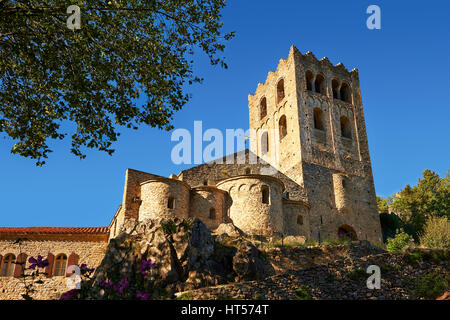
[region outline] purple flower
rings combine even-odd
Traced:
[[[80,290],[77,289],[72,289],[68,291],[63,294],[62,294],[60,299],[63,300],[71,300],[75,294]]]
[[[80,269],[81,272],[84,273],[86,272],[91,273],[96,269],[94,268],[88,268],[86,264],[81,264]]]
[[[121,280],[120,282],[114,284],[113,287],[116,292],[120,294],[123,294],[124,291],[128,286],[127,276],[124,276]]]
[[[40,268],[44,268],[49,265],[48,259],[43,260],[43,257],[40,255],[38,255],[37,259],[33,257],[30,257],[28,261],[28,262],[32,264],[29,267],[29,268],[34,270],[36,267]]]
[[[149,269],[154,268],[155,268],[156,265],[153,263],[152,263],[151,259],[145,260],[145,259],[141,261],[141,265],[139,271],[141,274],[146,275],[146,273]]]
[[[138,290],[136,293],[136,297],[141,300],[149,300],[149,294],[147,293],[142,293],[142,292]]]
[[[103,280],[99,282],[100,286],[107,287],[111,287],[113,285],[112,281],[109,281]]]

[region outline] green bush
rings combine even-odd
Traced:
[[[177,297],[176,300],[195,300],[195,295],[191,292],[186,292],[182,294]]]
[[[389,238],[386,245],[386,249],[390,252],[398,252],[404,250],[408,248],[413,239],[410,235],[406,233],[401,229],[399,229],[396,234],[394,238]]]
[[[352,270],[348,273],[349,278],[353,280],[359,280],[359,279],[368,277],[368,276],[365,270],[360,268],[356,268]]]
[[[414,297],[418,298],[429,299],[435,299],[443,294],[449,290],[449,286],[450,276],[444,276],[440,274],[432,272],[433,273],[426,274],[421,276],[414,281],[413,289],[412,293]]]
[[[435,248],[450,249],[450,221],[445,217],[431,217],[427,222],[425,226],[424,231],[420,239],[420,244],[425,247],[430,248]]]
[[[413,250],[408,254],[407,258],[410,263],[417,263],[424,260],[425,256],[425,253],[419,250]]]
[[[308,288],[305,286],[302,287],[295,290],[294,295],[297,300],[311,300],[312,298],[311,294],[309,292]]]

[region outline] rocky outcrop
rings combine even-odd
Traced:
[[[244,232],[233,224],[234,223],[223,223],[219,225],[219,226],[214,232],[216,235],[221,236],[225,235],[231,237],[239,237],[244,235]]]
[[[272,274],[270,263],[264,260],[260,251],[251,243],[239,237],[241,234],[238,229],[230,225],[223,226],[222,238],[214,238],[203,222],[198,219],[150,219],[143,221],[127,221],[122,227],[118,236],[110,241],[104,258],[91,280],[84,283],[84,287],[88,286],[90,290],[84,290],[88,295],[81,298],[101,299],[106,297],[105,290],[105,284],[116,283],[120,289],[120,279],[125,279],[123,283],[127,285],[142,282],[148,283],[148,288],[144,287],[144,291],[151,291],[150,286],[161,288],[159,293],[172,296],[175,292],[222,284],[237,280],[246,280],[261,279],[265,276]],[[145,275],[145,281],[140,278],[140,272]],[[235,237],[229,237],[227,233],[231,233]]]
[[[233,270],[236,272],[237,276],[236,280],[239,281],[256,279],[259,280],[264,278],[268,275],[273,274],[273,269],[269,261],[267,261],[259,250],[250,242],[246,241],[241,243],[237,252],[233,258]]]
[[[246,281],[218,286],[198,289],[189,292],[189,298],[194,299],[251,299],[288,300],[292,299],[337,300],[393,300],[416,299],[433,299],[442,295],[449,290],[450,276],[449,252],[441,250],[430,251],[420,250],[399,253],[377,252],[376,248],[367,256],[362,255],[367,248],[354,244],[343,246],[329,246],[321,248],[313,248],[318,251],[306,250],[307,254],[316,255],[319,251],[339,253],[345,252],[354,254],[345,256],[333,255],[323,264],[316,264],[303,268],[294,268],[263,279],[259,281]],[[372,265],[379,266],[381,271],[381,289],[371,289],[367,287],[367,280],[370,275],[366,269]],[[279,252],[280,257],[287,253],[292,254],[292,247]],[[356,255],[359,246],[361,253]]]

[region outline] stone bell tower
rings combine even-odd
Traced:
[[[319,60],[310,52],[303,55],[293,45],[287,59],[281,59],[276,71],[269,72],[265,83],[258,84],[255,94],[249,96],[249,114],[251,134],[250,149],[295,183],[296,187],[289,191],[291,199],[306,201],[310,206],[310,237],[319,240],[345,237],[376,242],[381,242],[381,231],[371,167],[359,81],[358,69],[348,70],[341,62],[334,66],[326,57]]]

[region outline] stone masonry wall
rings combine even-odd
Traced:
[[[229,217],[237,227],[250,234],[266,234],[279,233],[283,232],[282,194],[284,187],[280,180],[267,176],[246,175],[233,178],[220,182],[217,187],[228,192],[232,200]],[[268,203],[263,203],[262,198],[262,189],[264,185],[269,188],[269,198]]]
[[[27,254],[27,260],[31,256],[36,257],[41,254],[45,259],[50,251],[55,257],[59,254],[65,254],[68,258],[73,252],[79,256],[79,264],[85,263],[88,267],[93,268],[97,267],[103,258],[107,247],[107,242],[56,241],[24,241],[22,244],[22,252]],[[66,284],[66,277],[62,276],[54,276],[50,278],[43,277],[44,284],[35,284],[36,292],[31,295],[34,299],[44,300],[49,299],[59,299],[60,295],[69,290]],[[23,283],[20,278],[8,277],[0,277],[0,300],[23,300],[21,294],[24,294]],[[0,253],[3,257],[8,254],[13,254],[17,257],[19,254],[19,246],[12,240],[0,240]],[[27,267],[30,265],[27,261]]]
[[[190,187],[185,183],[174,179],[161,178],[153,180],[147,181],[141,184],[140,196],[141,202],[139,209],[139,220],[141,221],[145,219],[161,217],[162,218],[172,218],[176,217],[181,218],[185,218],[189,217],[189,209]],[[169,198],[172,198],[172,208],[169,208]]]
[[[201,186],[195,188],[191,191],[190,206],[190,216],[193,217],[199,218],[210,230],[215,229],[222,223],[226,222],[227,218],[227,201],[228,194],[222,190],[209,186]]]

